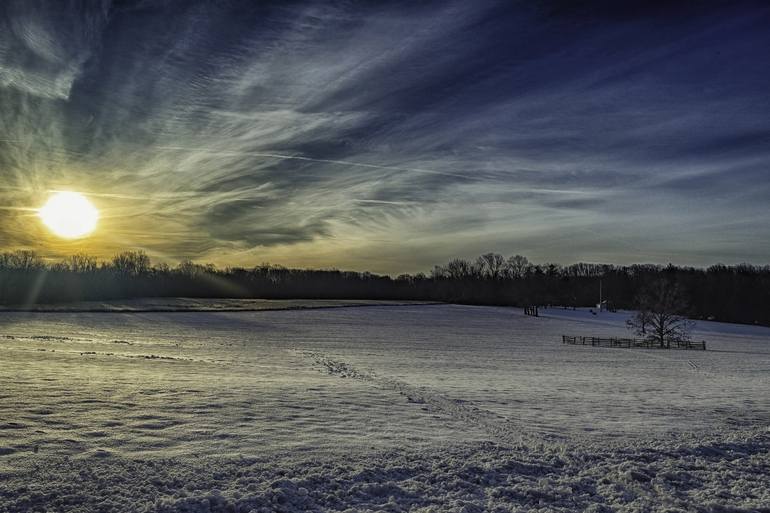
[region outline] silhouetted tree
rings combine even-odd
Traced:
[[[214,266],[211,264],[204,265],[198,264],[189,260],[183,260],[177,265],[176,272],[179,274],[187,277],[192,278],[205,274],[214,272]]]
[[[96,271],[98,264],[96,258],[82,253],[76,253],[65,258],[62,263],[65,269],[74,273],[90,273]]]
[[[45,263],[34,251],[28,250],[18,250],[11,252],[7,252],[0,254],[0,266],[9,269],[13,269],[23,271],[33,271],[45,268]]]
[[[529,261],[526,257],[517,254],[517,255],[510,257],[507,262],[510,275],[514,278],[519,279],[525,277],[528,273],[531,265]]]
[[[445,268],[446,277],[453,279],[466,279],[475,275],[478,268],[466,260],[457,258],[459,259],[453,259],[448,262]]]
[[[334,269],[316,270],[291,269],[266,263],[250,269],[236,267],[219,269],[212,265],[184,261],[174,268],[164,263],[154,265],[143,251],[127,251],[106,262],[99,262],[91,256],[78,254],[58,262],[47,262],[32,251],[23,250],[0,253],[0,305],[26,305],[31,300],[37,303],[143,297],[205,297],[429,300],[473,304],[522,306],[537,304],[559,304],[567,306],[589,306],[597,303],[600,278],[604,296],[618,308],[639,310],[632,327],[644,336],[673,339],[684,335],[666,332],[673,321],[674,327],[687,328],[683,320],[686,313],[696,318],[770,325],[770,267],[745,264],[730,266],[720,264],[704,269],[646,264],[624,266],[584,263],[561,266],[557,264],[534,265],[521,255],[509,258],[501,271],[499,254],[488,253],[475,260],[454,259],[444,265],[437,265],[430,274],[400,275],[397,279],[365,272],[345,272]],[[657,303],[665,303],[652,285],[659,280],[676,285],[678,299],[658,317],[658,335],[651,324]],[[675,312],[674,320],[669,319],[669,312]]]
[[[657,279],[645,287],[637,297],[637,313],[628,322],[629,328],[636,330],[636,333],[656,342],[662,347],[670,347],[671,341],[688,341],[693,324],[685,315],[688,305],[686,297],[680,285],[667,279]]]
[[[628,328],[634,330],[638,335],[646,337],[647,335],[647,330],[650,324],[650,311],[651,307],[650,302],[650,298],[646,292],[647,291],[641,291],[634,296],[634,307],[636,308],[636,312],[633,317],[627,320],[626,324]]]
[[[150,260],[144,251],[124,251],[113,258],[112,263],[113,269],[119,273],[127,275],[136,276],[146,274],[150,271]]]
[[[502,255],[490,252],[480,256],[477,260],[477,266],[484,277],[494,280],[497,280],[503,276],[506,266],[506,260]]]

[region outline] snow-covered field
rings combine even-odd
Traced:
[[[528,511],[770,511],[770,329],[700,322],[694,338],[707,340],[709,351],[635,350],[563,346],[559,335],[628,335],[623,325],[626,315],[550,309],[537,318],[524,316],[517,309],[444,305],[391,306],[252,312],[0,313],[0,512],[57,511],[261,512],[266,511],[412,511],[433,512]]]
[[[132,312],[136,313],[151,312],[211,311],[219,312],[238,311],[299,310],[309,308],[316,309],[359,306],[386,305],[396,306],[405,305],[436,304],[435,302],[417,301],[400,301],[362,300],[356,299],[348,300],[266,299],[240,299],[220,298],[210,299],[202,298],[158,297],[103,301],[89,301],[49,304],[39,304],[7,306],[0,306],[0,312],[26,311],[45,312],[76,312],[80,313],[101,312]]]

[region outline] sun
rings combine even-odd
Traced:
[[[99,213],[95,206],[82,194],[77,192],[63,191],[52,194],[45,205],[38,210],[38,214],[44,224],[57,236],[70,239],[81,238],[93,232],[99,219]]]

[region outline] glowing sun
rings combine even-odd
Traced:
[[[61,237],[73,239],[83,237],[89,234],[95,229],[99,216],[99,212],[85,196],[77,192],[57,192],[50,197],[44,206],[38,210],[38,214],[44,224],[55,234]]]

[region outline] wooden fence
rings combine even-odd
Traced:
[[[677,349],[700,350],[706,350],[706,341],[670,341],[669,346],[661,347],[658,341],[646,339],[620,338],[611,337],[607,338],[601,337],[572,336],[562,335],[562,343],[572,345],[583,345],[599,347],[632,348],[657,349]]]

